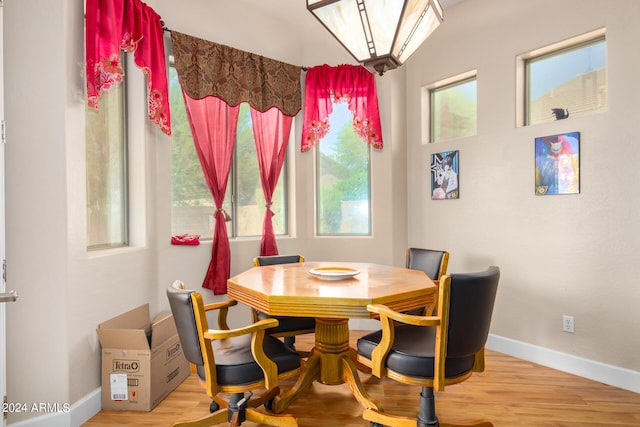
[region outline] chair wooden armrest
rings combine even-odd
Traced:
[[[357,361],[370,368],[374,375],[421,388],[418,415],[413,417],[415,406],[410,407],[401,414],[393,414],[379,408],[369,407],[363,412],[363,418],[373,424],[395,427],[435,426],[450,427],[493,427],[492,423],[486,419],[463,424],[443,422],[436,416],[435,391],[442,391],[445,386],[461,383],[471,377],[474,372],[482,372],[484,368],[484,355],[500,274],[499,267],[492,266],[483,271],[472,273],[464,273],[441,277],[438,286],[437,304],[434,312],[428,308],[398,313],[384,306],[370,305],[367,309],[380,318],[382,328],[357,339]],[[422,267],[429,267],[428,263],[422,263]]]
[[[210,303],[203,306],[205,312],[215,310],[220,310],[218,314],[218,325],[220,329],[229,329],[227,321],[228,313],[228,309],[233,306],[237,305],[237,301],[233,300],[225,300],[225,301]],[[185,284],[177,279],[172,285],[175,289],[179,289],[186,290]]]
[[[277,340],[266,335],[266,330],[278,326],[278,319],[265,320],[249,326],[230,330],[226,322],[226,311],[237,303],[234,299],[205,305],[200,293],[188,290],[181,281],[176,280],[167,290],[167,296],[176,322],[176,326],[185,357],[196,368],[207,394],[212,400],[209,409],[210,413],[191,421],[180,421],[173,423],[173,427],[202,427],[227,423],[232,426],[240,425],[245,420],[262,425],[266,424],[281,427],[291,427],[298,426],[295,418],[289,415],[282,415],[256,410],[274,399],[280,392],[277,383],[279,378],[288,378],[300,372],[300,357]],[[209,329],[207,311],[216,310],[225,311],[225,316],[219,322],[219,329]],[[223,364],[216,365],[216,352]],[[218,376],[224,377],[223,385],[218,382]],[[251,399],[245,393],[252,392]],[[253,395],[254,390],[261,391]],[[265,339],[270,341],[266,346]]]
[[[204,310],[207,311],[218,309],[222,309],[227,308],[227,309],[238,304],[236,300],[232,300],[230,299],[228,300],[211,303],[204,305]]]
[[[418,326],[437,326],[433,385],[436,390],[440,391],[444,389],[445,380],[444,373],[444,365],[448,322],[450,287],[450,276],[446,275],[441,278],[438,291],[437,314],[430,316],[418,316],[401,313],[379,304],[371,304],[366,307],[368,311],[379,315],[382,328],[382,334],[379,345],[373,349],[371,356],[371,367],[373,375],[381,378],[387,375],[386,359],[393,345],[395,332],[394,322]]]
[[[278,372],[276,363],[271,360],[265,353],[263,348],[263,344],[266,330],[278,326],[278,319],[269,318],[257,322],[245,327],[225,330],[216,330],[210,329],[203,334],[205,339],[223,339],[235,337],[248,334],[253,334],[251,344],[251,351],[257,363],[264,373],[265,388],[269,389],[274,388],[278,385]]]
[[[205,338],[212,339],[225,339],[257,332],[263,331],[278,325],[278,319],[268,318],[244,327],[226,330],[217,329],[210,329],[204,332]]]
[[[427,304],[429,305],[425,306],[424,315],[430,316],[433,315],[435,308],[435,304]]]
[[[218,315],[218,327],[223,330],[227,330],[230,329],[227,321],[229,308],[237,305],[237,301],[233,300],[226,300],[226,301],[211,303],[204,305],[205,312],[215,310],[219,310]]]
[[[407,314],[395,311],[384,305],[378,304],[370,304],[366,307],[368,311],[379,315],[381,319],[397,321],[397,322],[419,326],[433,326],[439,324],[440,320],[440,316],[420,316]]]

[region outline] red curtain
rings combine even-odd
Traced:
[[[124,73],[120,58],[120,50],[127,52],[134,52],[134,60],[146,76],[148,93],[148,118],[161,128],[165,134],[171,135],[168,87],[162,25],[160,16],[151,8],[139,0],[86,0],[86,72],[88,105],[98,109],[98,102],[102,93],[121,81]]]
[[[354,117],[353,126],[356,133],[375,148],[383,149],[382,135],[379,115],[375,76],[362,66],[342,65],[335,67],[323,65],[308,69],[306,76],[304,119],[302,130],[301,152],[308,151],[326,135],[329,129],[329,117],[333,108],[333,102],[348,102],[348,106]]]
[[[231,166],[239,110],[238,106],[230,106],[219,98],[210,96],[198,100],[190,98],[183,90],[186,109],[196,149],[205,178],[213,197],[216,208],[214,215],[215,223],[212,246],[212,257],[203,283],[203,287],[213,290],[214,294],[224,294],[227,290],[226,282],[230,275],[230,250],[226,222],[229,216],[222,208]]]
[[[195,104],[197,99],[216,100],[216,109],[203,114],[199,118],[201,124],[191,123],[192,131],[196,140],[196,129],[207,129],[211,136],[199,137],[195,145],[204,145],[207,139],[213,146],[210,160],[199,152],[201,162],[229,167],[238,112],[238,107],[222,107],[224,103],[237,106],[242,102],[250,103],[261,179],[267,206],[263,223],[263,234],[260,251],[261,255],[270,255],[278,253],[272,222],[273,212],[270,207],[283,163],[293,118],[301,108],[300,74],[302,68],[177,32],[172,30],[171,35],[176,68],[185,99],[190,98],[189,104]],[[226,281],[229,276],[229,245],[221,209],[217,209],[212,260],[203,286],[214,290],[215,294],[226,292]],[[218,173],[220,177],[209,183],[215,198],[217,190],[216,207],[221,207],[225,192],[221,185],[226,186],[228,171],[214,170],[203,164],[203,170],[209,182],[211,173]],[[216,117],[223,111],[227,111],[228,120],[223,122],[222,117]],[[207,123],[206,115],[212,113],[211,122]],[[231,120],[231,110],[236,117]]]
[[[285,115],[277,108],[272,108],[265,112],[260,112],[251,107],[252,123],[262,187],[266,203],[266,210],[264,218],[260,251],[261,256],[279,255],[272,221],[274,213],[271,209],[273,194],[276,188],[284,162],[289,137],[293,118]]]

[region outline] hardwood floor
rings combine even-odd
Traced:
[[[485,418],[491,420],[496,427],[578,427],[640,426],[640,395],[491,351],[487,351],[486,372],[472,375],[468,381],[448,387],[436,395],[437,412],[440,420],[462,422]],[[196,419],[208,413],[209,400],[196,378],[191,376],[151,412],[101,412],[85,423],[84,427],[119,426],[170,426],[173,421]],[[361,417],[363,407],[353,398],[347,385],[331,386],[315,383],[301,398],[293,402],[286,412],[297,417],[299,426],[317,427],[336,426],[346,427],[369,426]],[[360,374],[368,392],[381,403],[387,412],[412,415],[417,414],[419,387],[403,385],[387,379],[381,380],[366,374]],[[310,349],[313,344],[312,335],[297,338],[298,349]],[[281,383],[281,389],[285,390],[292,386],[294,379]],[[252,427],[260,424],[245,422],[244,426]],[[359,334],[354,332],[351,339],[354,343]]]

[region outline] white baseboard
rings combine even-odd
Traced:
[[[487,342],[487,348],[515,357],[575,375],[637,393],[640,393],[640,372],[614,366],[538,346],[495,335],[490,335]],[[349,325],[351,330],[375,330],[380,328],[379,321],[368,319],[351,319]]]
[[[507,338],[494,335],[490,335],[487,344],[487,348],[505,354],[565,372],[634,392],[640,394],[640,372],[614,366],[537,346]]]
[[[102,408],[101,395],[101,388],[98,388],[76,402],[70,407],[68,412],[57,412],[44,415],[13,423],[8,424],[8,427],[79,427],[99,412]]]

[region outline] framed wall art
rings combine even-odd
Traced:
[[[431,154],[431,200],[452,199],[459,199],[459,151],[449,151],[445,152]]]
[[[578,131],[567,133],[535,138],[535,195],[577,194],[580,192],[579,171],[579,145],[580,135]]]

